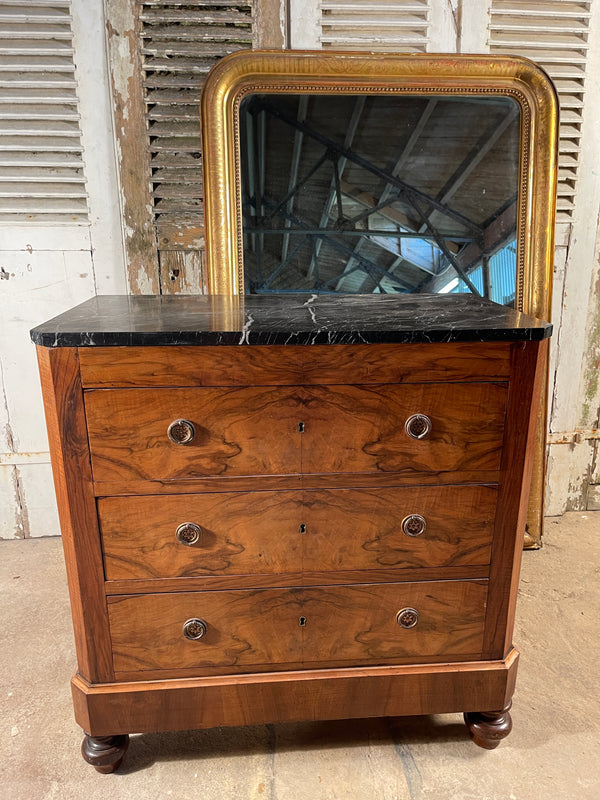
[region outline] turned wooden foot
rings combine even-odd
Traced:
[[[464,714],[464,718],[472,740],[481,747],[490,750],[496,748],[502,739],[509,735],[512,729],[512,720],[509,711],[512,705],[512,700],[501,711],[479,712],[469,712]]]
[[[129,736],[125,735],[94,737],[86,734],[82,743],[81,751],[84,760],[95,768],[99,772],[105,774],[111,773],[117,769],[121,763],[129,744]]]

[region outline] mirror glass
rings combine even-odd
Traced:
[[[243,214],[244,281],[246,293],[293,292],[330,293],[444,293],[471,292],[505,305],[514,305],[516,280],[516,231],[520,152],[520,106],[511,97],[494,95],[306,94],[253,93],[242,99],[239,115]]]

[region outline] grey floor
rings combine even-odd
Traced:
[[[61,544],[58,538],[0,542],[1,619],[0,624],[0,798],[8,800],[126,799],[144,800],[201,798],[205,800],[430,800],[600,800],[600,652],[598,647],[600,627],[600,511],[547,519],[545,546],[541,551],[525,553],[515,640],[522,654],[513,711],[514,731],[494,752],[483,751],[468,740],[460,715],[379,720],[282,725],[134,736],[121,770],[104,777],[84,763],[79,754],[81,734],[73,719],[68,685],[75,662]]]

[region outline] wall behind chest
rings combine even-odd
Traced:
[[[1,16],[0,81],[0,347],[0,538],[58,535],[59,531],[34,348],[29,339],[29,328],[98,293],[121,293],[126,291],[120,208],[105,43],[102,2],[82,0],[60,0],[52,4],[30,0],[4,8]]]
[[[551,514],[600,505],[596,451],[600,397],[597,372],[600,302],[597,245],[600,186],[595,173],[600,154],[600,133],[594,123],[594,110],[600,101],[600,87],[588,78],[600,68],[600,0],[536,4],[515,0],[510,15],[501,0],[418,0],[410,5],[369,0],[343,3],[311,0],[248,0],[228,9],[155,0],[58,0],[54,3],[21,0],[2,15],[0,105],[0,347],[0,538],[58,534],[36,364],[27,331],[34,325],[97,293],[176,293],[203,291],[202,187],[196,100],[209,64],[230,50],[253,46],[391,50],[402,52],[514,52],[544,63],[557,82],[561,104],[561,164],[556,245],[550,401],[550,447],[546,511]],[[37,35],[45,24],[60,32],[47,41]],[[31,51],[32,33],[40,46]]]

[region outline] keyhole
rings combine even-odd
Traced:
[[[299,526],[299,532],[302,534],[306,533],[306,531],[307,527],[305,523],[301,523]]]
[[[302,628],[303,627],[306,625],[306,617],[302,616],[299,619],[299,624]]]
[[[305,429],[305,425],[304,422],[299,422],[298,425],[298,431],[301,433],[303,433]]]

